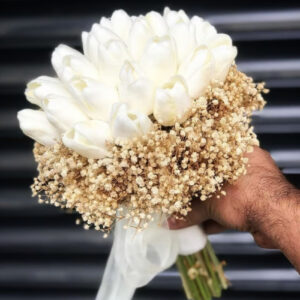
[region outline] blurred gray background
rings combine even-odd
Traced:
[[[221,31],[230,34],[239,50],[237,61],[240,69],[251,75],[257,80],[264,80],[272,92],[267,96],[268,104],[264,111],[254,117],[253,123],[264,148],[270,151],[279,166],[291,182],[300,187],[300,2],[296,1],[230,1],[169,1],[161,2],[154,0],[144,3],[140,1],[94,1],[90,0],[80,1],[56,0],[49,1],[23,0],[0,0],[0,135],[1,139],[0,160],[0,299],[92,300],[96,294],[110,246],[110,240],[104,240],[98,232],[84,230],[75,225],[76,216],[65,213],[53,207],[40,205],[31,196],[29,187],[36,172],[36,167],[32,155],[32,141],[20,133],[16,119],[17,110],[29,106],[24,97],[23,92],[27,81],[39,75],[53,74],[49,60],[52,49],[61,42],[80,49],[80,32],[88,29],[104,15],[109,16],[115,8],[124,8],[131,14],[144,13],[152,9],[161,11],[166,4],[174,9],[184,8],[189,15],[197,14],[208,19]],[[264,250],[255,246],[252,237],[245,233],[228,232],[210,237],[217,254],[228,262],[226,272],[233,285],[221,299],[268,299],[283,300],[300,299],[300,277],[279,251]],[[165,299],[185,300],[177,271],[173,268],[160,275],[148,286],[138,291],[135,300]]]

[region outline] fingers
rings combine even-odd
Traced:
[[[192,211],[187,215],[185,219],[181,220],[177,219],[173,216],[168,219],[169,228],[172,229],[179,229],[187,227],[198,224],[200,224],[209,219],[208,208],[207,201],[204,202],[199,200],[194,200],[192,203]]]
[[[269,249],[275,249],[277,248],[276,245],[274,245],[273,241],[272,241],[267,237],[257,232],[253,232],[252,234],[255,241],[258,246],[262,248]]]
[[[206,220],[202,225],[203,228],[207,235],[208,234],[216,234],[225,231],[227,228],[224,226],[212,220]]]

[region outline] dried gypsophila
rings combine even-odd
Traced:
[[[247,160],[243,153],[252,151],[253,145],[259,145],[250,123],[251,111],[263,108],[265,102],[261,94],[267,92],[263,83],[255,84],[251,78],[238,71],[236,66],[232,66],[224,83],[209,86],[205,95],[194,102],[190,118],[182,124],[178,124],[168,129],[156,123],[153,130],[144,137],[123,143],[119,146],[111,145],[112,158],[98,159],[88,159],[79,155],[61,144],[57,144],[51,147],[46,147],[36,143],[34,149],[34,155],[38,165],[39,174],[34,180],[32,187],[33,195],[38,194],[41,202],[49,203],[59,207],[73,210],[80,213],[87,229],[91,226],[98,230],[109,231],[117,217],[128,219],[128,226],[134,226],[140,229],[146,228],[154,213],[174,214],[178,217],[185,217],[191,209],[190,204],[192,199],[208,200],[214,193],[225,194],[221,190],[224,182],[232,183],[246,172]]]

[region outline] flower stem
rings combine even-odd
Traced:
[[[228,281],[225,276],[223,270],[223,264],[220,263],[209,241],[208,242],[204,249],[192,255],[184,256],[178,256],[176,264],[181,276],[183,285],[188,300],[210,300],[214,297],[220,298],[223,289],[228,289]]]

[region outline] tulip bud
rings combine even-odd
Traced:
[[[42,107],[45,112],[48,119],[51,124],[57,128],[60,133],[63,133],[70,129],[75,123],[82,121],[88,120],[88,118],[79,108],[73,101],[72,99],[60,96],[49,95],[47,98],[42,101]]]
[[[39,143],[46,146],[50,146],[56,143],[59,139],[59,134],[55,128],[51,125],[47,119],[46,114],[42,111],[35,110],[29,109],[24,109],[18,112],[17,117],[19,121],[20,127],[24,134],[28,136]]]
[[[99,119],[105,121],[109,120],[112,104],[119,101],[119,96],[117,91],[115,87],[108,86],[100,82],[87,78],[78,78],[80,79],[75,79],[70,82],[70,86],[74,95],[78,101],[78,104],[83,111],[92,119]]]
[[[197,44],[200,45],[207,45],[209,44],[211,40],[215,39],[217,32],[214,26],[213,26],[208,22],[197,16],[193,16],[191,20],[191,24],[194,26],[194,30]]]
[[[151,29],[146,21],[143,17],[138,17],[133,23],[129,33],[128,44],[128,48],[129,46],[131,56],[136,60],[140,59],[149,40],[151,39],[152,35]]]
[[[222,82],[225,80],[230,68],[233,63],[235,58],[237,55],[237,49],[236,47],[228,46],[220,46],[213,49],[212,48],[212,53],[214,57],[215,63],[215,67],[212,78],[220,82]]]
[[[127,103],[130,110],[134,110],[143,114],[150,115],[153,111],[154,90],[154,86],[152,82],[148,79],[143,76],[142,72],[138,69],[138,65],[130,62],[126,61],[121,69],[120,74],[119,93],[121,101]]]
[[[165,7],[163,15],[169,27],[170,28],[176,24],[179,23],[183,22],[184,23],[189,23],[189,18],[183,10],[176,11],[172,10],[171,11],[169,7]]]
[[[157,12],[151,11],[145,15],[145,18],[147,22],[151,28],[154,36],[162,37],[168,34],[168,28],[166,22],[162,16],[162,15]]]
[[[178,60],[180,64],[186,56],[192,52],[196,45],[196,41],[194,32],[194,28],[195,27],[190,24],[180,19],[168,30],[170,31],[170,35],[173,37],[176,44],[177,54]]]
[[[66,83],[75,77],[82,76],[97,79],[99,78],[99,74],[97,70],[86,58],[86,57],[76,50],[69,47],[65,45],[59,45],[53,52],[51,61],[54,68],[59,78]]]
[[[98,66],[98,44],[99,44],[97,40],[93,34],[85,32],[83,32],[82,35],[82,42],[84,55],[88,58],[90,62],[91,62],[96,66]]]
[[[111,142],[111,137],[109,125],[105,122],[97,120],[89,120],[75,124],[73,128],[72,128],[64,134],[62,140],[65,146],[73,150],[79,154],[85,157],[94,159],[98,159],[110,156],[111,154],[108,149],[108,143]]]
[[[25,95],[28,101],[33,104],[40,106],[43,99],[44,99],[50,94],[54,95],[58,95],[66,97],[70,97],[70,95],[61,82],[61,81],[56,78],[51,77],[47,76],[41,76],[29,82],[25,91]]]
[[[213,58],[209,49],[205,46],[199,46],[184,60],[179,69],[178,73],[184,77],[187,83],[189,94],[193,99],[195,99],[204,94],[207,87],[210,82],[212,75],[213,62]]]
[[[109,29],[116,33],[119,37],[126,41],[128,37],[129,30],[132,22],[130,17],[128,15],[124,10],[120,9],[113,12],[113,13],[110,20],[106,18],[101,18],[100,25]]]
[[[215,66],[215,68],[213,74],[213,79],[223,82],[225,79],[228,73],[229,69],[233,62],[237,54],[237,48],[232,46],[232,41],[231,39],[228,35],[224,34],[217,34],[215,38],[216,39],[211,40],[209,44],[210,49],[214,58]]]
[[[166,36],[162,37],[155,37],[150,40],[141,59],[140,64],[147,77],[153,81],[156,85],[161,85],[167,81],[170,77],[176,73],[177,69],[177,59],[175,49],[170,37]]]
[[[98,24],[94,24],[92,27],[90,34],[94,36],[98,43],[99,44],[104,44],[108,42],[110,40],[118,40],[119,38],[120,37],[111,30],[105,27]]]
[[[176,122],[181,123],[185,121],[189,116],[191,111],[192,105],[192,100],[188,94],[188,90],[183,78],[179,76],[175,76],[167,83],[162,88],[158,88],[156,92],[154,106],[154,116],[157,121],[164,126],[173,126]]]
[[[126,141],[132,139],[136,137],[140,137],[146,134],[151,130],[153,125],[151,121],[147,115],[140,113],[136,113],[128,110],[127,104],[122,103],[117,103],[113,105],[110,122],[111,130],[116,143]]]
[[[100,44],[98,49],[99,71],[100,69],[101,80],[107,84],[112,86],[116,86],[119,78],[119,74],[121,67],[126,59],[130,56],[128,55],[127,46],[120,40],[111,40],[104,44]]]

